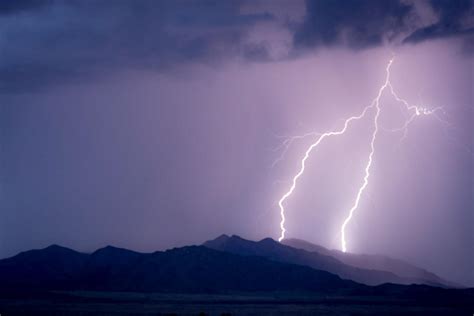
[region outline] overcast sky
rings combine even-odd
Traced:
[[[410,124],[407,135],[389,131],[404,124],[409,113],[386,92],[381,98],[380,132],[377,137],[369,182],[347,231],[348,251],[385,254],[417,264],[453,281],[474,286],[474,133],[473,76],[474,36],[474,2],[461,0],[405,1],[352,0],[348,1],[73,1],[8,0],[0,2],[0,257],[7,257],[28,249],[44,247],[53,243],[88,252],[108,244],[146,251],[199,243],[225,233],[255,239],[280,236],[278,200],[287,191],[308,145],[315,141],[314,136],[296,140],[285,153],[281,145],[285,137],[340,128],[347,117],[360,113],[375,97],[385,78],[385,66],[394,55],[390,81],[399,95],[411,103],[430,109],[443,107],[436,115],[421,116]],[[287,201],[287,237],[299,238],[340,250],[340,228],[363,180],[373,126],[373,114],[351,125],[346,135],[325,140],[307,161],[307,168],[292,196]]]

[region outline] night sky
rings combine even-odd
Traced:
[[[349,252],[386,254],[421,266],[451,280],[474,287],[474,104],[473,99],[474,1],[455,0],[403,1],[354,0],[340,1],[144,1],[78,1],[0,0],[0,259],[22,251],[57,244],[88,252],[109,244],[145,252],[204,242],[223,233],[254,239],[280,236],[280,215],[277,203],[298,170],[302,155],[314,136],[295,140],[285,153],[281,146],[287,137],[340,128],[344,118],[357,114],[374,99],[385,78],[385,66],[394,57],[390,79],[398,94],[411,103],[428,108],[443,107],[437,116],[420,116],[409,127],[406,137],[390,130],[402,125],[408,113],[386,93],[382,96],[381,130],[377,139],[369,183],[355,215],[347,229]],[[348,134],[325,140],[307,161],[307,170],[287,203],[287,237],[304,239],[329,248],[340,249],[340,227],[363,179],[373,124],[369,117],[351,125]]]

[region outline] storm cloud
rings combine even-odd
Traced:
[[[383,1],[371,0],[350,0],[341,2],[329,1],[307,1],[307,14],[305,20],[300,28],[295,32],[295,42],[298,47],[304,47],[327,46],[337,45],[348,46],[355,49],[368,47],[376,45],[380,45],[386,40],[390,40],[406,29],[406,22],[412,12],[412,6],[400,2],[396,0]]]
[[[432,8],[438,17],[438,21],[425,27],[419,28],[404,40],[406,42],[410,42],[414,43],[432,39],[466,35],[470,35],[472,41],[472,34],[474,34],[474,1],[470,0],[459,0],[455,1],[443,0],[432,0],[430,3]]]
[[[473,1],[466,0],[418,2],[399,1],[353,0],[338,2],[323,0],[301,2],[293,1],[153,1],[149,0],[131,1],[72,1],[32,0],[8,1],[0,3],[0,90],[3,94],[34,90],[51,84],[81,80],[95,73],[106,74],[118,69],[133,67],[162,71],[184,63],[214,63],[236,58],[254,62],[266,62],[299,56],[303,53],[322,47],[339,46],[358,50],[386,44],[397,45],[404,43],[415,43],[443,37],[459,36],[472,34]],[[275,12],[274,7],[282,8],[300,6],[304,15],[294,18],[287,13]],[[269,33],[287,32],[291,39],[286,42],[277,38],[271,42]],[[274,57],[275,43],[286,48],[284,53]],[[424,10],[433,17],[423,22]]]
[[[7,91],[27,90],[45,83],[55,83],[69,77],[77,78],[95,71],[105,72],[118,67],[144,67],[161,70],[182,62],[198,60],[202,61],[213,60],[238,54],[253,56],[258,47],[242,44],[244,36],[255,23],[271,20],[270,14],[239,14],[241,3],[237,1],[144,1],[8,1],[0,7],[1,40],[2,44],[0,71],[0,90]]]

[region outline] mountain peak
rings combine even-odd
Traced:
[[[230,238],[230,239],[239,240],[246,240],[238,235],[233,234]]]
[[[259,241],[258,244],[263,245],[269,247],[281,247],[282,245],[281,243],[269,237],[268,237]]]
[[[224,234],[223,234],[212,240],[209,240],[203,243],[203,245],[208,247],[211,248],[220,247],[232,241],[236,242],[241,241],[245,240],[244,239],[237,235],[233,235],[231,236]]]
[[[52,244],[52,245],[46,247],[42,249],[34,250],[33,251],[47,254],[56,255],[68,254],[77,253],[76,251],[66,247],[61,246],[56,244]],[[28,253],[32,251],[26,251],[28,252],[24,252],[24,253]]]
[[[138,254],[137,252],[130,250],[113,246],[112,245],[108,245],[106,246],[98,249],[91,254],[94,255],[113,254],[127,253],[128,254]]]
[[[221,234],[221,235],[214,239],[214,240],[218,241],[216,240],[226,240],[230,238],[231,237],[226,234]]]
[[[70,250],[70,249],[56,244],[52,244],[44,248],[44,250],[63,250],[65,249]]]
[[[259,242],[262,243],[276,243],[278,242],[273,239],[269,237],[267,237],[265,238],[260,240]]]

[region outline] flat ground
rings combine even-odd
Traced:
[[[451,302],[429,301],[420,302],[393,298],[367,297],[329,297],[311,294],[284,294],[280,293],[211,295],[148,294],[133,293],[87,292],[57,292],[38,295],[32,295],[20,297],[16,296],[0,298],[0,316],[20,315],[51,316],[68,315],[80,316],[113,315],[444,315],[467,315],[472,316],[474,312],[474,302],[455,303]]]

